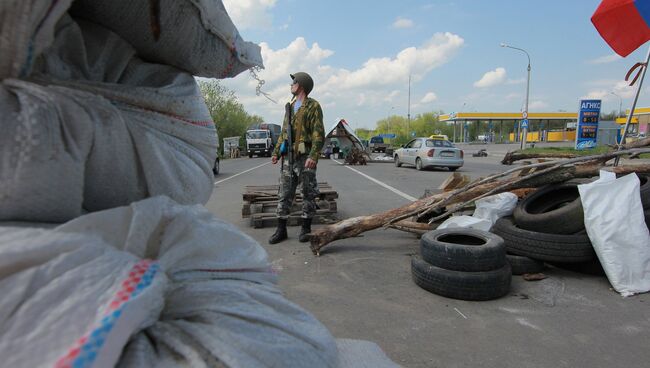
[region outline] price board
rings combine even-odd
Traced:
[[[575,147],[576,150],[582,150],[596,147],[599,120],[601,105],[601,100],[581,100],[577,124]]]

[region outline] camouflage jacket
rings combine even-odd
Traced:
[[[314,99],[310,98],[306,98],[297,112],[292,114],[292,129],[294,141],[293,144],[293,152],[296,157],[299,155],[299,146],[301,142],[305,144],[306,152],[312,160],[318,161],[321,149],[322,149],[325,135],[323,121],[323,113],[320,104]],[[274,156],[280,157],[279,149],[281,144],[287,137],[287,126],[288,128],[287,116],[285,116],[281,133],[273,153]],[[292,112],[293,112],[293,103],[292,105]]]

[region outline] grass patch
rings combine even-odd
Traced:
[[[598,146],[594,148],[587,150],[576,150],[571,147],[555,147],[533,148],[528,148],[519,152],[534,154],[559,153],[574,154],[579,156],[583,156],[596,155],[603,154],[611,151],[611,148],[606,146]]]

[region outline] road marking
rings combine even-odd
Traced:
[[[461,312],[456,308],[453,309],[465,319],[467,319],[467,317]]]
[[[416,198],[411,196],[403,192],[402,192],[395,188],[361,172],[349,166],[344,166],[347,168],[372,181],[393,192],[406,199],[410,201],[415,201],[418,199]],[[344,164],[334,159],[331,161],[333,161],[340,165]]]
[[[266,162],[266,163],[256,166],[252,168],[239,173],[221,180],[215,182],[214,185],[216,185],[231,179],[238,176],[246,173],[263,166],[270,164],[272,162]]]

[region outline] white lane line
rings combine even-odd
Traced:
[[[345,165],[343,166],[347,168],[372,181],[393,192],[406,199],[410,201],[415,201],[418,199],[416,198],[411,196],[403,192],[402,192],[395,188],[378,180],[367,175],[349,166]],[[333,159],[333,161],[340,165],[344,165],[342,163],[338,161]]]
[[[216,185],[231,179],[238,176],[246,173],[256,169],[263,166],[270,164],[272,162],[266,162],[266,163],[256,166],[252,168],[239,173],[221,180],[215,182],[214,185]]]
[[[467,319],[467,317],[460,311],[456,308],[453,309],[465,319]]]

